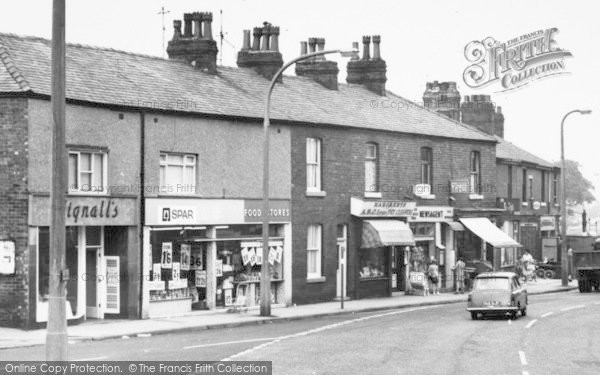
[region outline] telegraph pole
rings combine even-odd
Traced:
[[[68,272],[65,268],[66,234],[65,219],[67,180],[67,156],[65,142],[65,71],[65,0],[53,0],[52,43],[51,41],[52,55],[51,99],[53,132],[52,141],[52,169],[53,173],[51,193],[50,257],[49,274],[49,305],[46,342],[46,359],[50,361],[66,361],[68,343],[66,317],[66,281],[68,277]]]

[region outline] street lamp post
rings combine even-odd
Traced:
[[[337,50],[326,50],[302,55],[284,64],[271,79],[266,95],[264,111],[263,134],[263,193],[262,216],[262,256],[263,261],[261,269],[260,294],[260,316],[271,316],[271,296],[270,273],[268,265],[268,257],[269,249],[268,245],[269,235],[269,135],[270,117],[271,95],[277,81],[282,74],[288,67],[297,62],[318,56],[328,54],[339,53],[344,57],[350,57],[358,55],[358,50],[345,51]]]
[[[569,263],[568,260],[566,239],[567,229],[567,222],[566,218],[567,214],[566,203],[566,176],[564,150],[564,124],[567,117],[573,113],[578,113],[583,115],[590,114],[592,110],[574,110],[565,114],[561,122],[561,188],[560,196],[561,198],[560,208],[561,206],[561,272],[562,286],[568,286],[568,267]]]

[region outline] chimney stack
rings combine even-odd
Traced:
[[[295,70],[297,76],[302,76],[310,78],[327,88],[331,90],[338,90],[338,76],[339,70],[336,62],[327,60],[324,55],[309,59],[300,61],[296,63]],[[308,38],[309,53],[325,50],[325,38]],[[301,41],[301,54],[305,56],[306,50],[307,42]]]
[[[253,43],[251,49],[246,48],[246,40],[249,45],[249,30],[244,30],[244,47],[238,52],[237,61],[238,67],[245,68],[252,68],[267,79],[271,79],[281,67],[283,64],[282,56],[278,49],[278,40],[280,31],[279,27],[273,26],[269,22],[264,22],[263,27],[255,27],[253,30]]]
[[[504,117],[502,113],[501,107],[496,107],[492,101],[490,95],[473,95],[469,96],[465,96],[464,101],[461,106],[462,122],[475,127],[488,134],[498,136],[502,138],[504,137]]]
[[[461,97],[456,85],[456,82],[441,82],[435,81],[426,83],[426,89],[423,95],[423,102],[425,107],[435,111],[457,121],[460,121],[460,105]]]
[[[168,42],[167,52],[170,59],[180,60],[192,65],[196,68],[212,73],[216,73],[216,59],[218,51],[216,44],[212,36],[212,13],[206,12],[196,12],[192,13],[185,13],[183,17],[184,25],[184,31],[182,36],[181,29],[182,23],[180,19],[173,22],[174,32],[172,40]]]
[[[367,36],[363,36],[363,54],[361,59],[351,59],[347,65],[347,82],[351,84],[361,84],[371,91],[381,96],[385,96],[385,82],[387,81],[386,74],[387,69],[386,62],[381,58],[380,51],[380,46],[381,38],[378,34],[371,37]],[[371,58],[370,51],[371,38],[373,41],[373,58]],[[358,43],[352,43],[357,46]]]

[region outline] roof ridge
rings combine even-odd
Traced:
[[[106,47],[92,45],[80,43],[75,43],[67,42],[66,45],[68,47],[72,47],[90,49],[102,51],[108,51],[120,53],[128,55],[155,59],[165,61],[173,61],[157,56],[140,53],[133,52]],[[5,36],[15,38],[27,39],[30,40],[43,42],[49,44],[51,43],[51,40],[46,38],[35,36],[26,35],[22,35],[11,33],[0,32],[0,37]]]
[[[520,146],[519,146],[512,142],[504,138],[497,135],[494,136],[499,140],[500,143],[504,142],[507,143],[525,153],[550,165],[554,166],[555,163],[547,160],[535,154]],[[538,163],[534,163],[540,165],[542,165]]]
[[[4,45],[0,44],[0,60],[17,85],[24,91],[32,91],[30,86],[28,82],[24,77],[19,69],[11,59],[9,51]]]

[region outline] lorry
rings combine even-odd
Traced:
[[[594,236],[567,236],[568,248],[572,250],[572,260],[573,268],[577,277],[579,290],[582,294],[593,291],[591,290],[600,291],[600,237]]]

